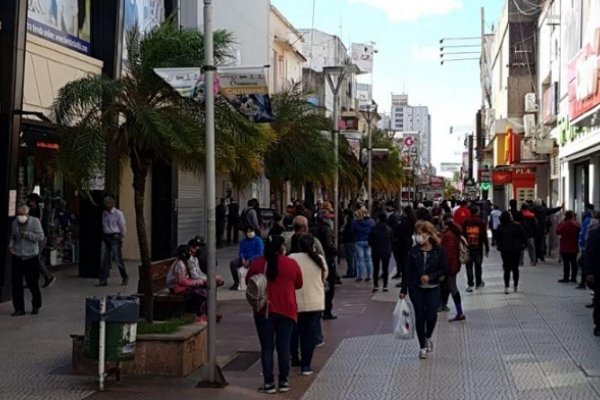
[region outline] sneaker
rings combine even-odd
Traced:
[[[385,287],[381,290],[385,293],[389,292],[388,288]]]
[[[444,305],[443,305],[439,308],[438,312],[449,312],[450,310],[448,306]]]
[[[357,282],[361,282],[364,280],[362,278],[358,278],[354,281]]]
[[[127,286],[129,281],[129,278],[124,278],[123,280],[122,278],[121,286]]]
[[[420,349],[419,354],[419,359],[427,359],[428,357],[428,352],[426,348],[422,349]]]
[[[586,304],[585,307],[586,308],[594,308],[594,304],[592,303],[588,303],[590,304]]]
[[[600,328],[595,328],[594,331],[594,336],[600,336]]]
[[[288,382],[283,382],[279,383],[278,391],[281,393],[285,393],[290,391],[290,387]]]
[[[42,284],[42,288],[46,288],[53,284],[56,280],[56,277],[54,276],[52,276],[45,280],[45,281],[43,285]]]
[[[304,376],[308,376],[313,375],[313,371],[310,369],[304,369],[301,371],[301,375]]]
[[[321,347],[325,345],[325,343],[326,342],[322,341],[318,343],[317,342],[316,347]]]
[[[105,281],[106,282],[101,282],[95,285],[95,287],[104,287],[108,286],[107,282]]]
[[[31,314],[34,315],[38,315],[39,313],[39,308],[35,307],[33,308],[32,309]]]
[[[471,293],[474,291],[474,287],[472,286],[468,286],[466,290],[466,292]]]
[[[334,320],[338,318],[338,317],[332,314],[327,314],[322,317],[323,320]]]
[[[370,282],[371,280],[371,278],[367,278],[366,277],[365,282]]]
[[[482,281],[479,285],[476,286],[477,289],[481,289],[481,288],[485,287],[485,282]]]
[[[514,288],[514,293],[517,293],[518,292],[518,288],[516,285]]]
[[[558,282],[561,283],[569,283],[569,280],[567,279],[559,279]]]
[[[463,314],[459,314],[461,315],[457,315],[453,318],[448,321],[450,322],[454,322],[465,321],[466,319],[465,315]]]
[[[426,339],[426,349],[428,353],[431,353],[433,350],[433,343],[431,339]]]
[[[586,286],[584,284],[580,284],[576,286],[576,289],[586,289]]]
[[[510,291],[509,287],[506,287],[504,291],[505,294],[509,294],[510,292]]]
[[[377,288],[373,288],[372,291],[372,293],[377,293],[379,289]]]
[[[277,392],[277,391],[274,384],[268,384],[270,385],[265,385],[259,388],[258,391],[261,393],[272,394],[276,394]]]
[[[14,312],[10,315],[14,317],[19,316],[24,316],[26,314],[24,310],[19,310]]]
[[[237,291],[238,289],[238,285],[239,284],[235,283],[228,289],[232,291]]]

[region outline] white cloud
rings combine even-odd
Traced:
[[[394,22],[405,21],[415,21],[427,16],[438,15],[443,15],[462,8],[463,4],[462,0],[350,0],[351,3],[358,3],[367,5],[383,11],[388,14],[389,19]]]
[[[419,46],[413,46],[411,49],[411,54],[413,59],[423,61],[440,61],[440,52],[439,47],[431,46],[427,46],[423,47]]]

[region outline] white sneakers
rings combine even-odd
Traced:
[[[505,294],[509,294],[510,292],[510,291],[509,287],[506,287],[504,291]]]
[[[431,339],[426,339],[426,341],[425,348],[421,348],[419,352],[419,359],[427,359],[430,352],[431,354],[433,350],[433,343]]]
[[[428,357],[428,352],[426,348],[422,348],[424,349],[420,349],[419,354],[419,359],[427,359]]]
[[[426,349],[428,353],[431,353],[433,350],[433,343],[431,339],[426,339]]]

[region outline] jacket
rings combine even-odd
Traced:
[[[584,251],[583,262],[583,267],[584,275],[592,275],[595,277],[595,281],[596,289],[600,284],[600,229],[595,229],[590,235],[588,239],[588,247],[587,245]]]
[[[342,242],[345,243],[354,243],[355,239],[354,237],[353,224],[354,219],[348,218],[347,218],[342,230]]]
[[[462,227],[465,220],[471,216],[471,214],[470,210],[466,207],[459,207],[455,212],[453,216],[454,220],[455,223],[461,227]]]
[[[239,223],[240,216],[239,215],[239,205],[236,203],[230,203],[228,206],[228,212],[227,219],[230,224],[235,224]]]
[[[177,259],[172,265],[167,275],[167,285],[173,293],[178,294],[186,291],[190,287],[196,287],[203,286],[207,283],[203,280],[197,279],[193,279],[189,272],[188,266],[184,260]]]
[[[496,232],[496,237],[497,249],[501,252],[519,252],[526,248],[527,244],[527,238],[524,230],[521,224],[514,222],[507,224],[500,224]]]
[[[319,240],[323,248],[326,258],[334,258],[337,254],[337,250],[335,245],[334,236],[333,230],[327,222],[319,222],[313,229],[312,233],[315,238]]]
[[[256,236],[252,239],[245,238],[240,242],[239,255],[239,259],[245,259],[249,261],[253,261],[257,257],[263,255],[264,251],[264,244],[261,238]]]
[[[560,223],[556,229],[556,234],[560,236],[560,252],[568,254],[576,254],[579,252],[579,248],[578,241],[581,229],[580,225],[577,221],[573,220],[565,220]]]
[[[481,251],[485,248],[485,252],[489,252],[489,242],[487,232],[487,226],[485,222],[480,218],[476,216],[472,216],[465,219],[462,225],[462,234],[467,240],[470,249],[473,250]]]
[[[369,218],[364,219],[358,219],[354,220],[353,225],[353,230],[354,234],[355,242],[367,242],[370,234],[371,230],[375,225],[373,220]]]
[[[533,238],[536,232],[537,228],[537,221],[534,213],[528,210],[522,210],[521,214],[522,216],[522,221],[521,223],[525,232],[527,238]]]
[[[20,225],[16,219],[13,221],[9,245],[9,249],[19,258],[24,260],[33,258],[38,256],[40,252],[40,244],[45,238],[40,219],[30,216],[24,225]],[[21,235],[21,230],[24,233]]]
[[[400,219],[400,223],[395,226],[394,231],[394,236],[398,239],[394,244],[399,252],[403,254],[409,252],[413,245],[413,239],[415,224],[406,216],[402,216]]]
[[[590,223],[592,219],[592,214],[588,212],[585,212],[587,213],[583,216],[583,220],[580,235],[579,241],[579,245],[582,249],[586,247],[586,243],[587,233]]]
[[[429,275],[431,284],[439,284],[442,277],[446,276],[448,269],[448,265],[447,256],[441,246],[435,246],[428,254],[427,261],[425,264],[425,257],[420,246],[414,246],[409,253],[409,260],[408,265],[403,274],[401,288],[401,293],[406,294],[409,288],[418,287],[421,283],[421,277],[425,275]]]
[[[325,283],[328,273],[326,260],[321,257],[325,270],[322,270],[321,267],[314,262],[307,253],[294,253],[289,256],[299,264],[302,275],[303,283],[302,288],[296,290],[296,297],[298,308],[298,312],[306,312],[323,311],[325,308]]]
[[[370,248],[371,246],[372,257],[381,258],[390,258],[392,253],[392,231],[386,222],[378,222],[375,226],[370,232],[368,241]]]
[[[442,238],[442,246],[447,255],[448,263],[448,275],[457,275],[460,271],[461,267],[460,256],[460,233],[457,233],[449,229],[443,233]]]
[[[298,307],[296,297],[296,290],[303,288],[303,279],[300,267],[296,261],[290,257],[284,256],[279,256],[278,263],[278,273],[276,279],[267,283],[268,312],[278,314],[293,320],[297,322]],[[253,275],[265,273],[266,259],[262,256],[255,259],[251,264],[246,277],[246,283]]]
[[[562,209],[562,207],[548,208],[544,206],[535,206],[533,210],[537,221],[537,228],[538,234],[546,234],[548,227],[548,219],[549,217]]]

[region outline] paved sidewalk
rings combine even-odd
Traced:
[[[279,397],[294,399],[445,399],[600,399],[600,339],[592,336],[591,311],[582,306],[590,300],[589,293],[556,282],[563,269],[556,262],[521,268],[521,293],[504,295],[498,254],[494,252],[484,267],[485,289],[463,296],[467,318],[465,323],[450,324],[444,321],[452,315],[441,314],[435,337],[436,350],[429,360],[417,360],[417,342],[400,342],[391,340],[391,315],[398,292],[372,297],[368,285],[346,280],[338,290],[335,311],[341,318],[323,324],[327,344],[316,352],[314,364],[317,375],[310,377],[291,376],[292,392]],[[0,359],[5,360],[0,372],[0,399],[91,399],[146,400],[211,398],[216,399],[265,398],[254,391],[261,381],[259,362],[244,371],[226,373],[230,386],[223,390],[194,390],[189,383],[160,380],[140,381],[127,377],[120,384],[110,381],[106,393],[95,393],[95,378],[69,375],[71,350],[69,334],[83,331],[84,300],[86,296],[113,293],[122,287],[93,288],[94,281],[75,278],[76,268],[59,271],[57,284],[43,290],[44,306],[40,315],[10,319],[11,303],[0,304]],[[241,293],[219,290],[219,312],[225,316],[219,327],[218,348],[219,359],[223,364],[238,351],[257,351],[259,347],[250,313]],[[235,256],[235,248],[219,249],[219,269],[229,281],[228,261]],[[133,292],[136,284],[133,278],[127,292]]]

